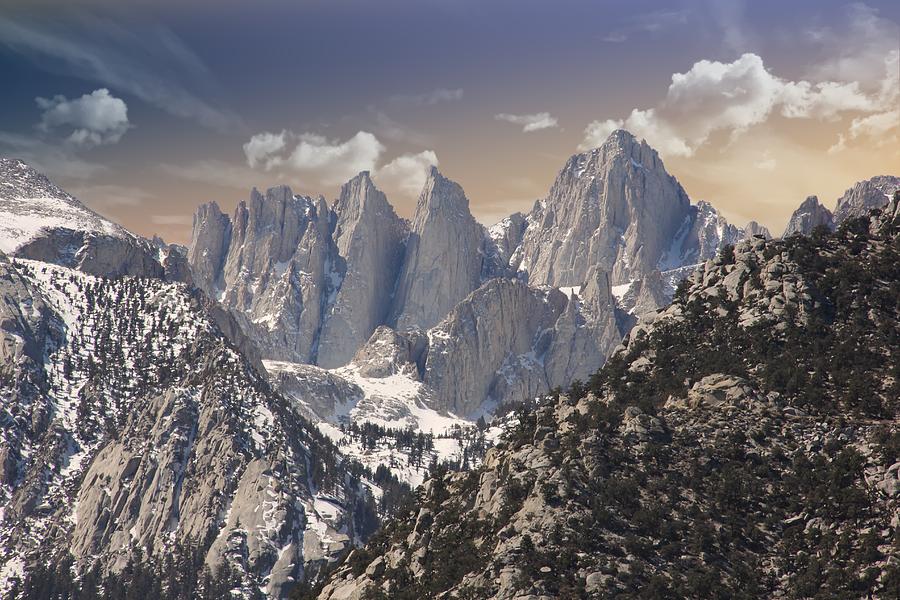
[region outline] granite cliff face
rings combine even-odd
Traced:
[[[336,218],[336,223],[333,235],[338,257],[333,268],[340,282],[323,323],[316,360],[317,364],[327,368],[345,365],[377,327],[385,323],[391,311],[395,283],[398,276],[408,230],[406,222],[398,217],[382,192],[375,188],[368,173],[362,173],[343,186],[341,193],[333,208]]]
[[[814,228],[822,226],[832,230],[834,226],[834,221],[832,213],[820,203],[816,196],[809,196],[795,211],[790,218],[782,237],[787,237],[794,234],[808,235]]]
[[[821,205],[816,195],[808,197],[791,216],[782,238],[796,233],[807,235],[819,225],[833,230],[850,218],[865,216],[870,210],[883,207],[889,203],[895,191],[900,190],[900,177],[892,176],[878,176],[858,182],[837,199],[834,212]]]
[[[870,179],[858,182],[844,193],[837,201],[834,213],[834,221],[837,226],[848,218],[862,216],[872,209],[883,207],[889,203],[893,195],[900,187],[900,177],[892,176],[877,176]]]
[[[395,322],[398,329],[416,328],[427,329],[443,319],[456,304],[480,285],[484,266],[486,233],[484,227],[477,223],[469,211],[468,200],[458,184],[443,177],[436,168],[432,167],[416,208],[398,283],[395,304]]]
[[[332,213],[323,199],[296,196],[285,186],[270,188],[264,195],[253,189],[249,201],[239,203],[232,219],[225,217],[215,204],[202,206],[196,215],[189,257],[198,285],[232,311],[243,327],[257,342],[265,355],[289,356],[300,362],[313,362],[322,319],[327,308],[326,303],[339,284],[339,276],[334,269],[335,252],[331,232]]]
[[[418,363],[419,379],[430,390],[429,407],[469,415],[485,405],[529,396],[596,370],[636,315],[666,304],[685,268],[714,256],[719,248],[749,235],[728,223],[708,202],[691,205],[681,186],[666,171],[656,152],[624,131],[617,131],[598,149],[571,157],[548,194],[528,215],[516,213],[487,230],[473,219],[463,189],[431,167],[411,224],[399,219],[365,172],[346,184],[332,207],[294,196],[285,188],[273,188],[264,196],[254,193],[249,206],[242,204],[233,220],[223,215],[214,204],[200,207],[189,256],[198,284],[228,307],[261,348],[264,358],[335,369],[346,365],[380,325],[394,328],[401,336],[428,337],[429,342]],[[506,301],[501,311],[491,303]]]
[[[679,230],[685,225],[690,208],[689,198],[676,180],[667,173],[657,153],[644,142],[639,142],[628,132],[620,130],[613,133],[601,147],[570,158],[554,183],[547,198],[537,203],[528,217],[528,226],[520,247],[515,253],[515,268],[528,274],[529,283],[557,286],[578,286],[584,284],[588,269],[594,266],[609,273],[612,284],[625,283],[641,277],[656,269],[670,248]]]

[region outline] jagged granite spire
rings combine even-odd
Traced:
[[[461,300],[479,286],[481,280],[486,234],[483,226],[476,222],[469,210],[469,202],[460,185],[442,176],[436,167],[432,167],[416,208],[395,296],[395,321],[398,328],[418,327],[427,328],[437,323]]]
[[[834,228],[834,221],[832,213],[819,202],[817,196],[809,196],[794,212],[791,216],[782,237],[787,237],[796,233],[807,235],[814,229],[819,226],[824,226],[830,229]]]
[[[406,221],[397,216],[384,194],[375,187],[368,172],[362,172],[343,186],[333,209],[336,219],[333,237],[338,253],[332,271],[340,282],[333,302],[324,318],[316,362],[326,368],[343,365],[350,361],[357,349],[368,340],[373,331],[386,320],[390,312],[394,286],[399,272],[407,229]]]

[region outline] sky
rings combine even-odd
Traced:
[[[778,234],[802,199],[815,193],[829,208],[851,184],[878,174],[900,174],[900,6],[897,2],[686,0],[681,2],[537,0],[365,0],[313,1],[295,0],[107,1],[4,0],[0,17],[0,155],[23,158],[95,210],[144,235],[158,234],[171,242],[188,243],[193,212],[200,203],[215,201],[229,213],[253,186],[263,189],[286,182],[296,192],[335,199],[343,182],[367,169],[402,216],[411,217],[429,165],[463,185],[475,216],[487,226],[515,211],[526,211],[545,194],[569,155],[599,145],[615,128],[625,128],[652,145],[694,201],[708,200],[736,225],[755,219]]]

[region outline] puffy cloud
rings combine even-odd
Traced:
[[[840,134],[836,143],[827,150],[831,154],[845,150],[848,143],[861,137],[873,140],[876,146],[883,146],[888,144],[897,145],[900,141],[900,109],[896,109],[861,117],[853,118],[847,134]]]
[[[250,140],[242,146],[247,160],[248,165],[252,168],[259,166],[264,166],[268,171],[278,160],[277,155],[286,147],[288,131],[284,130],[278,134],[267,132],[263,132],[252,136]]]
[[[747,53],[731,63],[703,60],[696,62],[688,72],[674,74],[664,99],[655,107],[647,109],[634,109],[627,118],[599,120],[588,124],[581,149],[600,145],[613,129],[626,128],[639,137],[643,137],[665,154],[689,157],[717,131],[730,132],[733,137],[766,120],[774,113],[790,118],[834,118],[845,112],[868,112],[883,111],[897,97],[890,91],[865,92],[859,82],[817,82],[785,80],[771,73],[757,54]],[[881,64],[889,70],[886,78],[890,79],[890,60]]]
[[[262,167],[267,171],[277,167],[287,169],[306,176],[320,183],[333,184],[342,183],[364,170],[373,171],[385,148],[374,134],[364,131],[360,131],[346,141],[334,140],[315,133],[304,133],[298,134],[288,131],[283,131],[279,134],[264,132],[253,136],[243,147],[247,162],[251,168]]]
[[[540,113],[519,115],[504,113],[495,115],[495,119],[523,126],[523,132],[532,132],[557,127],[558,123],[556,118],[551,116],[548,112],[542,112]]]
[[[399,156],[376,171],[375,176],[380,185],[398,190],[411,197],[416,197],[424,187],[430,167],[439,165],[436,153],[430,150],[426,150],[416,154],[406,154]]]
[[[72,132],[68,137],[68,141],[77,146],[92,146],[117,143],[131,126],[128,119],[126,103],[122,99],[112,96],[107,88],[101,88],[75,99],[70,100],[60,94],[49,99],[39,97],[35,100],[43,112],[39,128],[45,132],[57,128],[71,128]]]
[[[360,131],[346,141],[330,140],[321,135],[306,133],[300,135],[298,144],[286,161],[286,165],[302,173],[312,173],[326,184],[335,184],[344,182],[362,171],[373,170],[378,160],[385,148],[372,133]]]

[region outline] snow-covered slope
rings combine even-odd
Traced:
[[[95,213],[19,159],[0,158],[0,251],[10,254],[52,229],[59,228],[123,237],[133,237],[127,230]]]
[[[18,159],[0,158],[0,253],[67,266],[92,274],[115,277],[125,275],[161,278],[173,281],[191,282],[191,277],[185,252],[158,239],[151,241],[135,235],[91,210],[69,194],[55,185],[45,176]]]
[[[396,372],[383,377],[366,376],[357,364],[330,370],[309,365],[276,361],[264,361],[264,365],[275,385],[318,425],[319,430],[337,445],[341,453],[356,460],[374,472],[380,465],[387,467],[399,479],[414,487],[422,482],[432,461],[460,466],[469,441],[477,435],[473,421],[430,408],[426,402],[434,393],[416,377],[415,371]],[[372,444],[366,444],[348,429],[370,425],[397,432],[408,431],[425,434],[431,443],[422,456],[415,457],[415,448],[402,446],[392,435],[379,436]],[[470,465],[478,465],[477,455],[468,460]]]

